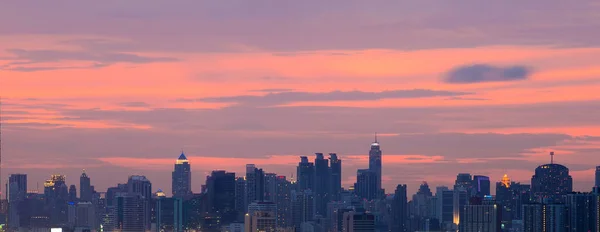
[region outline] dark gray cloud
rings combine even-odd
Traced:
[[[532,71],[528,67],[522,66],[498,67],[485,64],[473,64],[475,65],[470,65],[458,67],[448,72],[444,80],[446,83],[460,84],[464,84],[486,82],[499,82],[523,80],[528,78]]]
[[[228,103],[236,103],[252,105],[275,105],[293,102],[301,102],[346,101],[365,101],[385,99],[419,98],[447,96],[460,96],[472,94],[473,93],[461,92],[443,91],[424,89],[414,89],[410,90],[394,90],[378,92],[350,91],[315,92],[280,92],[270,93],[260,96],[244,95],[240,96],[200,98],[199,101],[207,102]]]
[[[294,91],[294,89],[282,88],[270,88],[268,89],[263,89],[249,90],[252,92],[261,92],[266,93],[283,92],[289,92]]]
[[[0,67],[2,69],[13,71],[29,72],[50,70],[65,69],[99,68],[118,63],[136,63],[173,62],[179,60],[171,57],[149,57],[132,54],[116,52],[84,51],[38,50],[14,49],[9,49],[5,51],[12,55],[12,62]],[[62,61],[83,61],[94,62],[94,64],[87,66],[58,66],[54,67],[46,66],[35,66],[38,64],[58,62]]]
[[[123,102],[118,104],[121,106],[130,107],[139,107],[141,108],[146,107],[150,107],[150,104],[143,102]]]

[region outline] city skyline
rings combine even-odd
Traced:
[[[347,187],[354,183],[357,169],[368,169],[369,144],[377,131],[383,154],[382,185],[388,193],[405,183],[410,196],[424,180],[432,186],[452,186],[457,173],[489,176],[493,184],[506,173],[516,182],[529,183],[535,167],[549,162],[548,152],[556,151],[555,162],[569,167],[576,191],[586,191],[593,185],[595,168],[600,162],[600,95],[600,76],[597,15],[600,5],[591,0],[570,4],[558,0],[521,2],[501,1],[490,3],[473,0],[454,2],[426,1],[360,1],[328,2],[309,0],[286,3],[267,1],[187,1],[178,5],[152,0],[139,0],[85,3],[69,0],[62,3],[14,1],[0,7],[0,95],[3,99],[2,182],[12,173],[28,173],[30,190],[39,187],[50,174],[66,174],[68,184],[77,184],[83,168],[101,190],[134,174],[145,175],[167,194],[171,194],[172,164],[182,148],[192,165],[192,191],[197,192],[213,169],[245,174],[245,165],[252,163],[266,171],[291,177],[300,156],[312,157],[315,152],[336,153],[343,160],[342,185]]]

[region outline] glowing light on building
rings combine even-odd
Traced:
[[[511,181],[507,174],[505,174],[502,179],[501,181],[502,185],[506,187],[507,188],[509,188],[511,184]]]

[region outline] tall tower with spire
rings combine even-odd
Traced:
[[[379,191],[383,190],[382,189],[382,180],[381,182],[382,176],[382,152],[380,149],[380,145],[377,139],[377,134],[375,134],[375,140],[371,145],[369,153],[369,170],[375,173],[376,177],[376,189]]]
[[[174,166],[174,170],[172,173],[172,191],[173,197],[181,198],[185,198],[189,197],[192,193],[191,188],[191,167],[189,162],[183,151],[182,151],[176,162]]]

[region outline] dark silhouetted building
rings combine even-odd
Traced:
[[[191,167],[189,162],[187,158],[183,152],[182,152],[176,161],[174,166],[174,170],[172,173],[172,193],[174,197],[181,198],[185,199],[191,196],[192,192],[191,187]]]
[[[276,189],[277,183],[276,185],[277,179],[277,175],[274,173],[265,173],[264,178],[265,188],[264,186],[265,191],[264,196],[264,201],[274,202],[275,201]]]
[[[329,160],[330,164],[330,183],[330,193],[331,191],[330,198],[331,200],[338,201],[341,199],[340,195],[342,190],[342,186],[341,182],[342,178],[342,160],[338,158],[336,153],[330,153],[329,156],[330,156]]]
[[[457,190],[466,191],[469,195],[470,196],[473,190],[473,181],[472,176],[468,173],[459,173],[455,181],[454,189]]]
[[[69,202],[77,202],[77,190],[75,185],[70,185],[69,188],[68,192],[69,196]]]
[[[218,215],[221,219],[219,223],[222,225],[226,225],[235,221],[238,215],[235,209],[235,187],[236,189],[235,173],[232,173],[224,171],[213,171],[206,181],[208,201],[208,208],[210,213],[215,216]]]
[[[486,176],[476,175],[474,177],[473,175],[472,192],[471,196],[476,196],[480,198],[484,198],[486,196],[490,196],[491,194],[491,187],[490,178]]]
[[[599,197],[595,194],[581,193],[575,193],[571,194],[568,194],[566,198],[566,207],[568,215],[567,221],[569,226],[569,232],[577,232],[581,231],[588,232],[598,232],[600,225],[600,218],[598,218],[598,201]]]
[[[20,227],[20,217],[19,211],[20,205],[26,199],[27,193],[27,174],[11,174],[8,182],[6,188],[8,200],[8,226],[11,228],[16,228]],[[24,217],[23,220],[27,220]]]
[[[315,196],[315,213],[324,217],[326,216],[327,203],[329,202],[330,196],[331,178],[328,159],[325,159],[323,153],[315,153],[316,157],[314,162],[315,166],[315,190],[314,188]]]
[[[407,202],[407,185],[398,185],[396,188],[391,208],[391,217],[389,223],[389,227],[390,231],[399,232],[407,232],[408,211]]]
[[[565,206],[560,204],[546,204],[537,203],[533,204],[527,204],[523,205],[522,228],[521,232],[566,232],[568,227],[567,226],[567,215]]]
[[[551,151],[552,163],[542,165],[536,168],[535,173],[532,177],[531,182],[531,191],[535,200],[541,203],[563,203],[563,199],[565,195],[572,192],[573,186],[572,178],[569,174],[569,169],[562,165],[553,163],[553,159],[554,153]]]
[[[277,176],[277,187],[275,201],[277,209],[277,225],[282,228],[289,228],[295,226],[293,225],[292,208],[293,204],[292,199],[292,184],[287,180],[285,176]]]
[[[292,190],[292,212],[293,224],[297,231],[299,230],[302,223],[314,220],[314,196],[311,190],[307,189],[308,190],[300,191]]]
[[[371,145],[369,153],[369,170],[370,170],[374,173],[376,178],[374,179],[376,180],[375,185],[377,190],[376,193],[378,194],[382,193],[382,151],[381,151],[379,142],[377,140],[377,136],[375,136],[375,140]]]
[[[150,229],[152,212],[152,185],[150,181],[144,176],[138,175],[133,175],[128,178],[127,187],[129,195],[127,197],[128,200],[133,199],[137,205],[137,201],[141,201],[143,205],[142,207],[144,211],[142,215],[144,220],[143,224],[146,229]],[[139,194],[139,197],[135,196]]]
[[[180,198],[171,198],[161,197],[156,200],[156,225],[157,231],[183,232],[183,200]]]
[[[246,198],[246,181],[244,177],[238,177],[236,178],[235,197],[235,209],[238,213],[238,221],[242,221],[243,220],[247,205],[245,204]]]
[[[459,227],[461,232],[502,232],[501,221],[501,208],[495,201],[491,200],[484,199],[477,197],[473,197],[468,205],[463,206]]]
[[[350,212],[345,212],[343,222],[343,232],[375,232],[375,217],[373,214],[366,212],[360,212],[352,211]]]
[[[300,156],[301,160],[298,165],[297,170],[297,183],[298,189],[299,191],[308,190],[306,189],[314,190],[315,184],[315,168],[314,163],[312,163],[308,161],[308,157],[304,156]]]
[[[44,195],[49,212],[50,218],[50,225],[56,227],[64,227],[68,226],[68,204],[69,200],[68,189],[65,182],[65,175],[52,175],[50,179],[45,181],[44,186]]]
[[[246,164],[246,199],[245,204],[247,209],[248,204],[257,201],[264,201],[265,191],[265,175],[263,170],[258,168],[253,164]]]
[[[91,183],[90,179],[86,173],[84,169],[80,177],[80,183],[79,187],[80,201],[85,202],[91,202],[92,200],[92,194]]]
[[[504,175],[500,182],[496,182],[496,200],[502,208],[502,223],[506,229],[514,228],[512,224],[512,220],[518,220],[522,219],[522,213],[523,205],[531,203],[531,186],[522,184],[517,182],[511,182],[510,178],[506,175]]]
[[[356,195],[363,199],[372,200],[376,198],[379,188],[377,188],[377,174],[373,171],[369,169],[357,169],[357,181],[355,185],[355,189]]]

